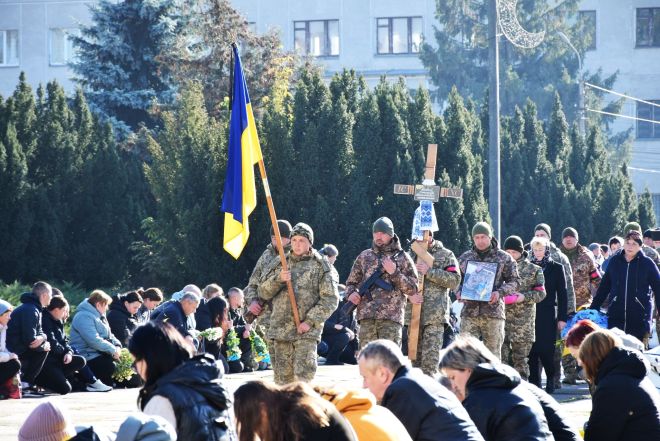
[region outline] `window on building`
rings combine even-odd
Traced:
[[[595,10],[587,10],[583,11],[579,11],[579,15],[580,21],[585,24],[585,32],[589,35],[590,41],[589,45],[585,50],[596,50],[597,46],[597,16]]]
[[[18,30],[0,30],[0,66],[19,66],[19,51]]]
[[[660,47],[660,8],[637,8],[636,25],[636,47]]]
[[[339,56],[339,20],[317,20],[315,21],[294,21],[294,47],[295,51],[303,55],[322,56]]]
[[[72,38],[70,37],[79,35],[79,29],[51,28],[49,31],[49,63],[53,66],[58,66],[65,65],[74,60],[76,53]]]
[[[420,49],[422,34],[422,17],[391,17],[387,18],[377,18],[377,54],[403,54],[418,53]]]
[[[637,117],[642,119],[660,122],[660,100],[645,100],[656,105],[639,102],[637,104]],[[655,123],[644,121],[637,121],[637,139],[660,139],[660,123]]]

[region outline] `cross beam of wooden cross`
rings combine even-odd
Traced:
[[[441,197],[446,198],[462,198],[463,190],[456,188],[445,188],[435,185],[435,172],[437,157],[437,144],[429,144],[427,148],[427,154],[423,184],[417,185],[394,184],[394,194],[413,195],[415,200],[437,202]],[[417,358],[417,349],[419,337],[419,331],[421,315],[421,304],[413,304],[411,318],[409,326],[408,347],[408,358],[414,362]],[[424,239],[421,245],[422,249],[426,251],[432,232],[427,229],[424,232]],[[423,296],[424,284],[424,276],[419,278],[418,291]],[[417,252],[417,263],[423,261],[423,257]]]

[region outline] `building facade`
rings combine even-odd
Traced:
[[[436,0],[269,0],[232,0],[232,4],[243,14],[253,30],[261,34],[275,28],[279,32],[284,48],[314,58],[325,67],[324,75],[328,78],[345,68],[349,68],[364,76],[369,86],[374,86],[383,75],[393,79],[403,76],[411,90],[421,85],[431,88],[429,77],[418,56],[419,46],[424,37],[433,39]],[[613,126],[614,131],[633,130],[634,140],[630,171],[636,191],[641,194],[647,187],[653,195],[657,218],[660,223],[660,124],[649,122],[660,119],[660,0],[582,0],[580,10],[588,17],[594,39],[592,47],[584,57],[583,69],[594,72],[600,67],[605,75],[619,71],[614,90],[646,101],[626,100],[622,114],[648,121],[617,118]],[[55,79],[70,91],[75,87],[67,64],[75,54],[67,36],[77,33],[80,25],[90,23],[89,7],[97,0],[0,0],[0,94],[6,96],[14,90],[20,71],[25,71],[30,83],[35,85]]]
[[[616,91],[645,101],[641,102],[630,99],[625,100],[621,113],[626,116],[635,117],[650,121],[638,121],[622,117],[616,119],[612,127],[615,132],[623,131],[631,129],[634,137],[631,162],[629,168],[636,192],[641,193],[647,188],[652,192],[656,216],[656,222],[660,224],[660,123],[652,123],[651,120],[660,121],[660,0],[582,0],[581,11],[590,15],[590,23],[593,23],[592,33],[595,37],[591,50],[586,53],[584,64],[586,70],[594,72],[600,67],[605,74],[618,73],[617,81],[613,87]],[[608,95],[607,99],[618,99],[620,96]]]

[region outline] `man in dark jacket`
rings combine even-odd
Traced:
[[[641,235],[638,231],[632,230],[625,236],[624,245],[624,252],[613,256],[593,301],[591,305],[592,309],[599,309],[607,297],[611,299],[608,311],[608,328],[616,327],[636,337],[648,347],[652,310],[652,298],[651,291],[660,293],[660,272],[654,262],[641,251],[642,241]]]
[[[399,348],[393,341],[379,339],[371,342],[361,350],[358,361],[360,373],[364,380],[364,386],[374,394],[381,405],[388,408],[403,424],[414,441],[449,440],[455,441],[468,440],[480,440],[484,439],[455,395],[443,386],[418,370],[411,367]]]
[[[243,312],[245,298],[243,290],[237,287],[232,287],[227,292],[229,303],[229,308],[228,315],[232,323],[239,340],[239,347],[241,351],[241,361],[243,365],[243,372],[252,372],[256,368],[256,364],[253,359],[250,335],[251,330],[251,324],[247,323],[244,317]]]
[[[320,346],[324,346],[323,354],[319,354],[326,358],[325,365],[341,365],[345,363],[356,364],[355,354],[359,348],[356,337],[357,322],[355,316],[355,310],[347,315],[341,313],[342,309],[348,300],[344,298],[329,318],[325,321],[322,336],[322,342]],[[342,291],[340,284],[340,297],[344,297],[345,291],[345,286]]]
[[[195,347],[194,327],[191,327],[188,317],[194,314],[200,303],[200,297],[196,294],[192,292],[185,292],[178,301],[171,301],[164,304],[162,308],[155,310],[152,314],[152,320],[155,321],[167,322],[176,328],[186,339],[190,343]]]
[[[18,355],[21,365],[22,379],[26,388],[33,384],[35,379],[41,370],[50,350],[50,345],[42,329],[42,310],[49,304],[52,297],[52,288],[47,282],[38,282],[34,284],[31,292],[23,293],[20,299],[22,304],[13,311],[7,330],[6,344],[8,350]]]

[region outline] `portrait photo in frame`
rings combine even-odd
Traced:
[[[487,302],[490,301],[492,292],[493,292],[499,264],[494,262],[468,261],[461,291],[461,299]]]

